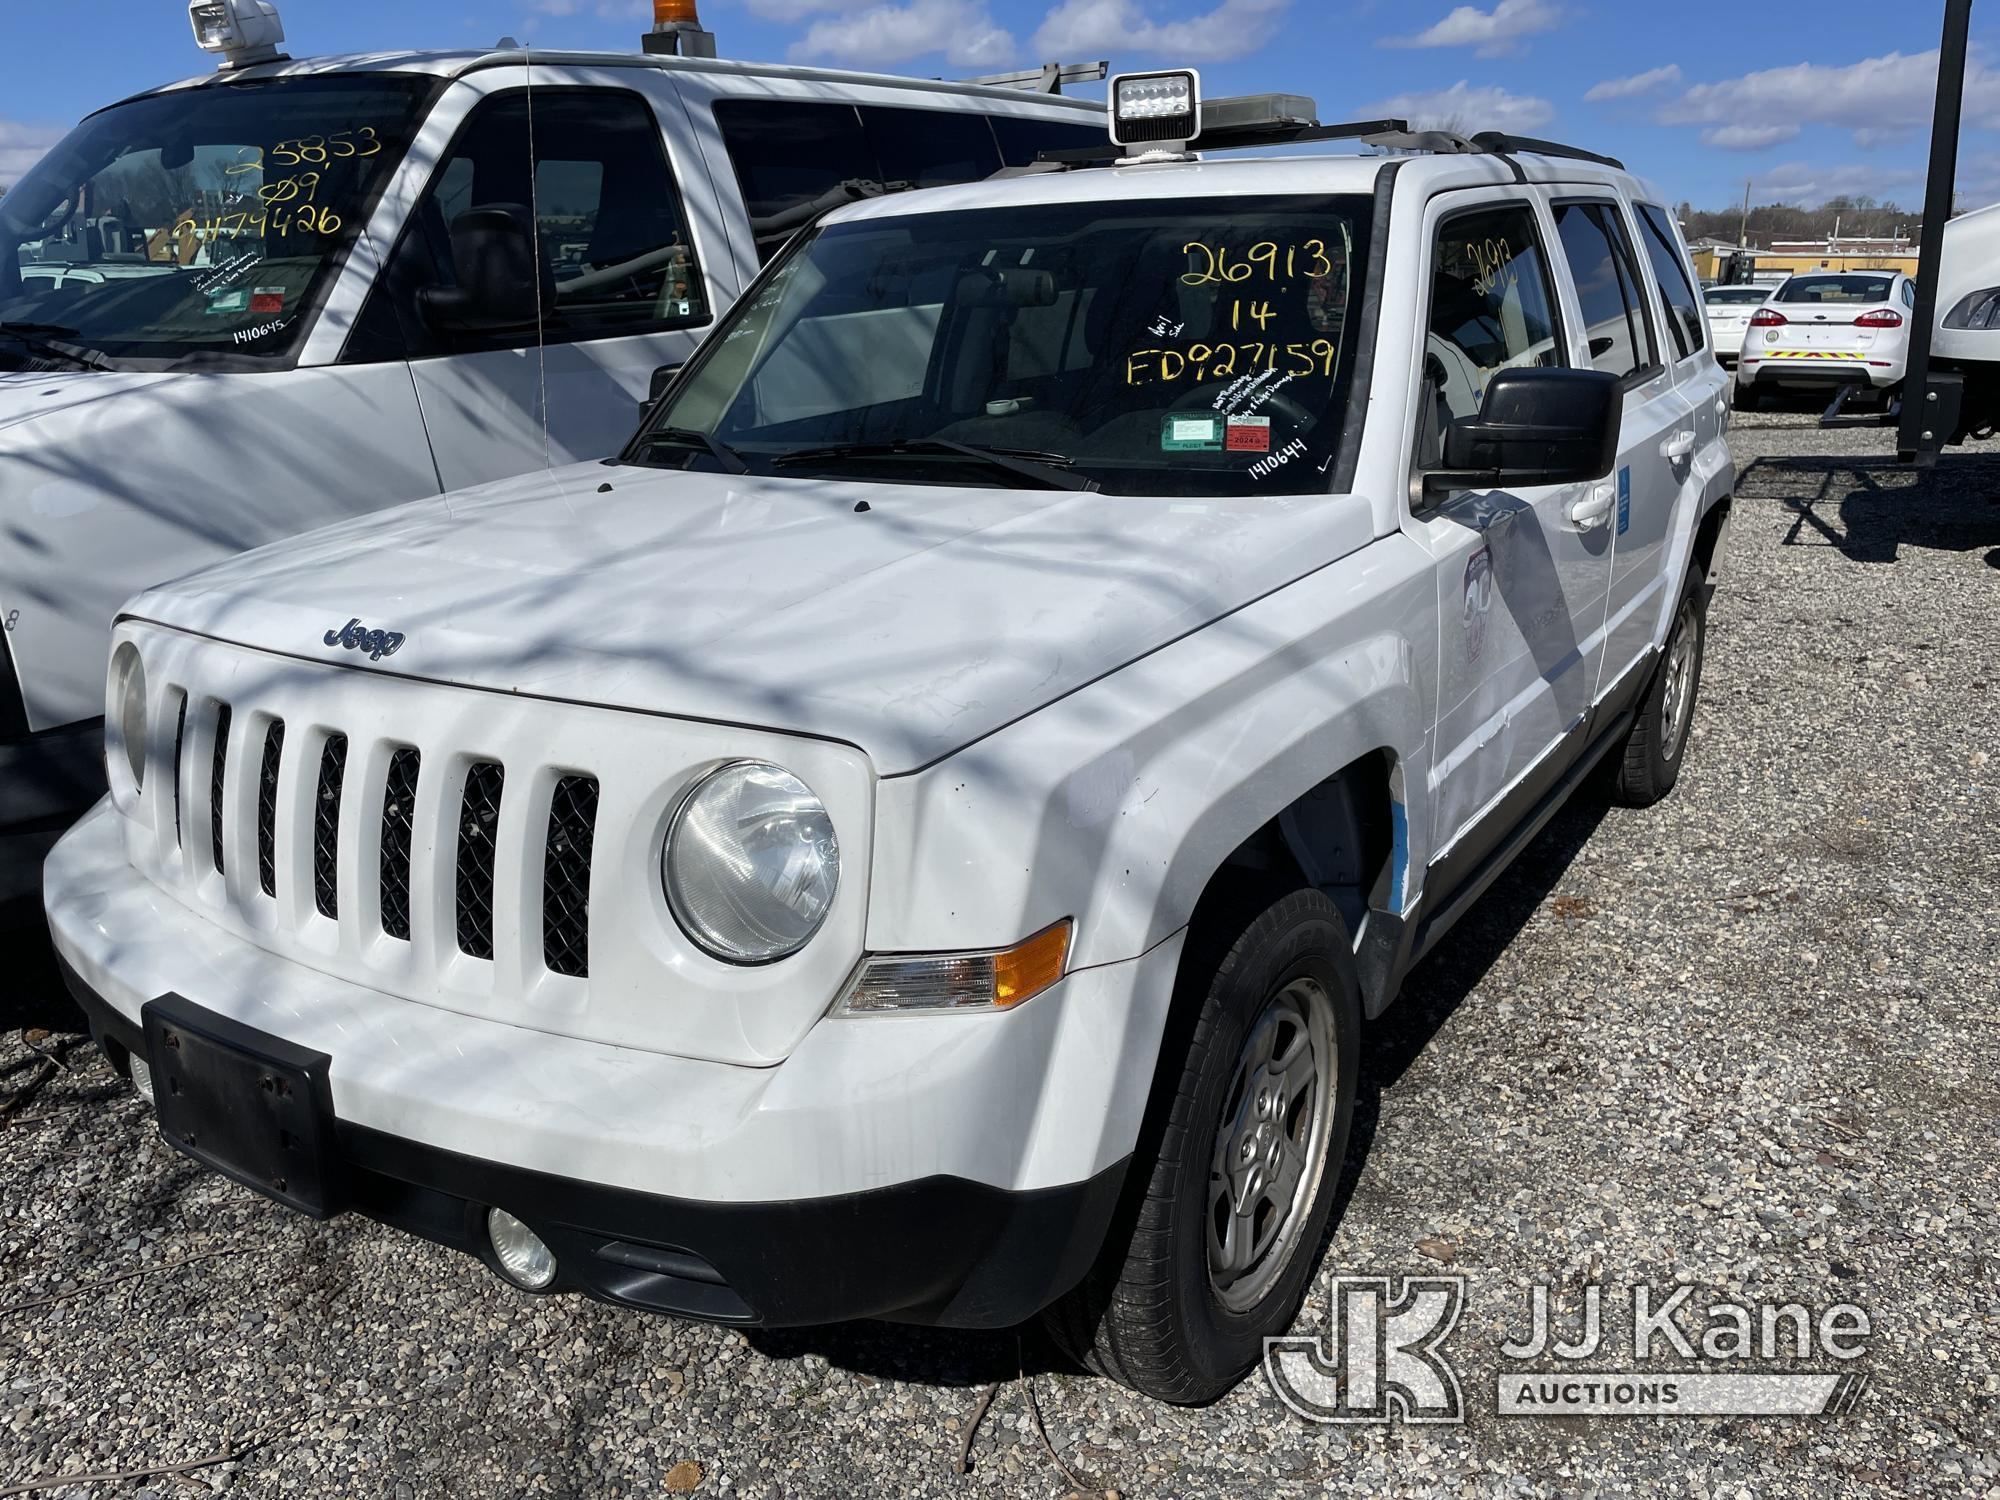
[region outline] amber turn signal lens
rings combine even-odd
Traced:
[[[1025,1002],[1049,988],[1064,976],[1071,924],[1064,920],[1016,947],[995,956],[994,1006],[1005,1008]]]
[[[697,0],[654,0],[654,16],[656,26],[683,24],[698,27]]]

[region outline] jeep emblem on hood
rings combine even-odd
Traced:
[[[405,644],[406,636],[400,633],[364,629],[356,617],[350,620],[346,626],[326,632],[323,638],[325,646],[368,651],[371,660],[378,661],[397,652]]]

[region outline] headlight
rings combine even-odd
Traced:
[[[743,761],[718,769],[696,786],[679,807],[668,833],[663,860],[664,890],[677,921],[705,951],[726,961],[750,964],[771,962],[799,951],[824,923],[837,889],[839,858],[837,837],[824,805],[799,778],[774,765]]]
[[[129,640],[118,645],[112,661],[108,722],[125,758],[135,789],[143,788],[146,752],[147,692],[144,668],[137,648]]]

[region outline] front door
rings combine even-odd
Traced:
[[[507,89],[488,96],[471,111],[401,239],[377,295],[392,305],[364,313],[364,329],[394,327],[409,357],[443,488],[450,490],[543,467],[610,456],[631,437],[655,369],[685,361],[712,317],[715,294],[708,283],[651,102],[632,89],[543,84]],[[458,283],[451,225],[470,209],[506,205],[532,218],[544,287],[539,325],[473,332],[436,327],[423,313],[423,290]]]
[[[1413,534],[1434,556],[1440,629],[1438,720],[1432,769],[1433,848],[1457,867],[1475,859],[1512,820],[1504,814],[1515,798],[1531,803],[1538,785],[1563,769],[1562,748],[1587,720],[1598,683],[1610,565],[1610,487],[1599,484],[1456,492],[1424,503],[1413,488]],[[1548,249],[1551,225],[1530,189],[1445,195],[1430,208],[1430,308],[1425,327],[1415,452],[1416,472],[1440,467],[1444,432],[1451,423],[1477,415],[1487,382],[1501,369],[1564,365],[1570,361]]]

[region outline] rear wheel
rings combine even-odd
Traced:
[[[1705,593],[1701,577],[1692,578],[1678,606],[1660,664],[1620,755],[1615,751],[1610,763],[1609,788],[1614,800],[1628,807],[1647,807],[1666,797],[1676,784],[1685,753],[1700,684],[1705,651]]]
[[[1732,389],[1732,406],[1734,410],[1744,412],[1753,412],[1762,410],[1765,403],[1764,395],[1755,386],[1739,381],[1734,382]]]
[[[1228,922],[1184,958],[1175,1007],[1184,1024],[1170,1033],[1156,1077],[1155,1097],[1133,1166],[1126,1204],[1091,1275],[1047,1315],[1051,1334],[1078,1361],[1156,1399],[1190,1405],[1218,1397],[1257,1364],[1266,1337],[1285,1332],[1299,1309],[1328,1223],[1347,1144],[1358,1072],[1359,1006],[1350,939],[1336,905],[1320,891],[1288,893],[1245,921]]]

